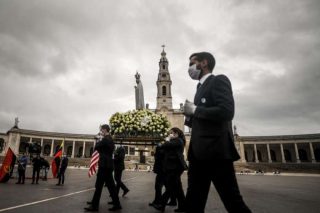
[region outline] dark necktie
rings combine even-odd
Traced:
[[[197,85],[197,91],[200,87],[201,85],[200,81]]]

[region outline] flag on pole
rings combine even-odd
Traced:
[[[57,176],[57,175],[59,168],[62,155],[62,151],[64,143],[64,142],[63,140],[59,148],[54,155],[54,157],[51,164],[52,172],[54,178],[58,177]]]
[[[97,171],[97,168],[99,159],[99,155],[98,151],[94,151],[94,154],[93,152],[92,157],[90,163],[88,174],[89,177],[93,176]]]
[[[11,175],[14,168],[15,163],[16,159],[16,155],[14,153],[11,149],[10,146],[7,152],[1,167],[0,170],[0,182],[4,183],[8,181],[9,180]]]

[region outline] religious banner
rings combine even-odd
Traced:
[[[14,153],[11,149],[10,146],[7,152],[1,167],[0,172],[0,183],[4,183],[8,181],[10,178],[13,171],[16,159],[16,155]]]

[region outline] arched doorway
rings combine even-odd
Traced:
[[[83,147],[81,146],[78,151],[78,155],[76,156],[81,157],[83,152]]]
[[[248,154],[246,150],[245,153],[245,159],[248,163],[249,162],[248,158]]]
[[[300,160],[304,162],[307,162],[308,161],[308,157],[307,152],[303,149],[299,149],[298,151]]]
[[[43,150],[44,155],[48,155],[46,156],[50,155],[51,147],[51,146],[47,144],[47,145],[44,146],[44,152]]]
[[[290,151],[286,149],[284,149],[284,154],[286,162],[287,161],[292,162],[292,159]]]
[[[271,149],[270,151],[271,159],[274,163],[275,162],[277,161],[276,156],[276,155],[275,151]]]
[[[0,138],[0,154],[4,149],[4,142],[5,144],[4,140],[5,139]]]
[[[317,148],[314,150],[315,160],[319,162],[320,160],[320,148]]]
[[[91,147],[90,150],[90,158],[92,156],[93,152],[93,147]]]
[[[262,156],[260,151],[258,149],[257,153],[258,157],[258,161],[261,162],[262,160]]]
[[[72,154],[72,146],[68,146],[67,151],[67,156],[69,156],[69,158]]]

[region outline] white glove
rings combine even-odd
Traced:
[[[189,116],[193,115],[196,109],[196,105],[188,100],[186,100],[184,106],[184,114],[188,116]]]

